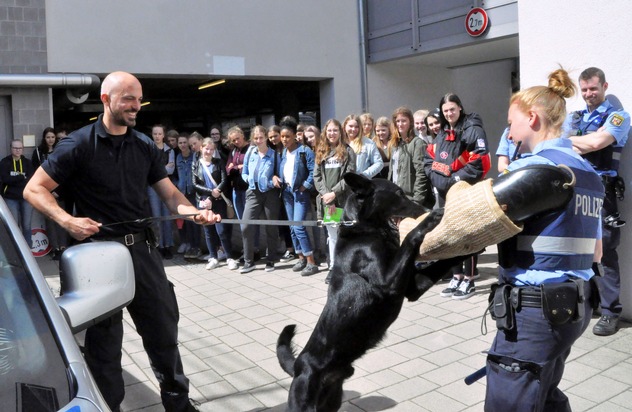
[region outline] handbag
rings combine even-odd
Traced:
[[[233,204],[225,195],[223,192],[219,192],[222,198],[225,202],[227,206],[227,218],[231,219],[235,217],[235,212]],[[205,172],[211,181],[215,186],[216,188],[219,186],[216,182],[212,176],[208,167],[203,163],[202,164],[203,168]]]

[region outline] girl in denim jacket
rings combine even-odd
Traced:
[[[248,184],[243,220],[259,219],[263,212],[268,220],[277,220],[280,208],[279,185],[273,179],[278,173],[278,168],[280,161],[279,156],[275,150],[269,147],[265,127],[258,125],[253,128],[251,134],[251,141],[254,145],[248,151],[245,157],[242,173],[242,177]],[[240,273],[248,273],[254,270],[254,240],[255,226],[247,223],[241,225],[244,250],[244,265]],[[279,237],[277,226],[265,225],[268,251],[265,270],[269,272],[274,270],[274,262],[277,258]]]

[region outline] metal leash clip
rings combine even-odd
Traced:
[[[317,220],[317,225],[315,226],[321,227],[325,227],[330,226],[334,227],[343,226],[347,227],[355,225],[357,222],[356,220],[346,221],[338,221],[340,222],[332,221],[328,221],[326,222],[322,220]]]

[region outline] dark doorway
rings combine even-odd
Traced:
[[[272,117],[277,121],[284,115],[292,115],[299,119],[299,113],[311,112],[316,118],[316,124],[320,123],[319,115],[320,109],[319,81],[261,80],[227,79],[225,83],[199,91],[197,87],[214,79],[186,78],[144,78],[139,76],[143,87],[144,101],[150,103],[141,110],[137,127],[139,131],[147,133],[152,125],[159,123],[176,130],[190,132],[196,130],[204,135],[208,134],[211,125],[218,124],[242,123],[249,120],[257,124]],[[54,90],[54,117],[56,126],[66,128],[71,131],[89,123],[103,111],[98,90],[92,91],[85,103],[76,106],[67,101],[64,90]]]

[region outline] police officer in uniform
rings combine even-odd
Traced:
[[[148,136],[133,130],[142,100],[142,88],[137,78],[126,72],[113,72],[103,80],[100,97],[105,110],[97,121],[74,132],[60,142],[55,150],[36,172],[24,191],[24,196],[34,207],[64,228],[76,241],[116,241],[126,245],[132,257],[135,274],[135,297],[127,308],[141,337],[152,367],[160,385],[161,398],[165,410],[170,412],[197,411],[189,399],[189,382],[183,371],[177,340],[179,313],[173,286],[167,279],[162,261],[149,223],[138,223],[133,220],[151,215],[146,193],[150,184],[172,213],[196,215],[191,219],[200,224],[214,223],[220,219],[209,210],[197,210],[172,183],[166,173],[162,153]],[[123,331],[122,310],[111,317],[87,329],[85,339],[85,357],[99,388],[110,408],[118,412],[125,393],[121,362]],[[71,191],[75,200],[76,217],[70,215],[60,208],[51,193],[60,183]]]
[[[564,209],[525,219],[523,232],[499,245],[500,270],[499,285],[494,285],[490,309],[499,329],[488,353],[486,369],[487,378],[485,411],[570,411],[568,399],[558,387],[572,346],[589,325],[592,311],[590,300],[593,288],[590,281],[594,274],[591,267],[599,259],[601,242],[600,208],[603,202],[604,191],[600,179],[588,162],[575,153],[569,140],[560,137],[566,113],[565,99],[575,94],[575,87],[565,70],[559,69],[549,75],[549,86],[536,86],[518,92],[511,97],[508,117],[510,138],[520,144],[521,158],[510,163],[504,173],[527,173],[529,165],[565,165],[570,167],[576,179],[570,201]]]
[[[623,180],[618,176],[618,171],[621,153],[627,139],[630,128],[630,115],[625,111],[614,107],[605,97],[608,86],[603,71],[591,66],[579,75],[579,83],[581,94],[587,105],[587,109],[571,113],[566,121],[570,124],[570,137],[574,149],[592,164],[602,179],[606,192],[605,200],[602,211],[603,235],[603,276],[598,279],[601,296],[601,317],[592,330],[595,335],[606,336],[615,334],[618,329],[618,323],[622,308],[619,298],[620,288],[620,275],[617,250],[620,240],[620,228],[625,222],[619,218],[617,199],[622,200],[624,188]]]

